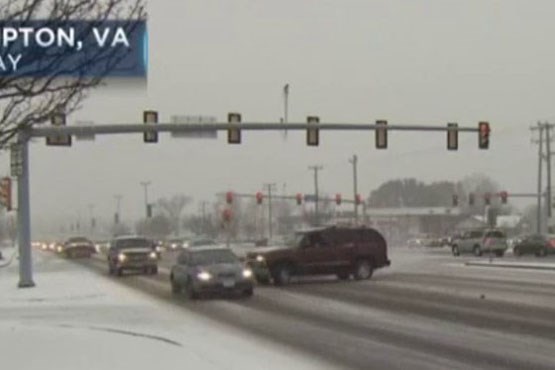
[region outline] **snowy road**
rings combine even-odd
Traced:
[[[176,298],[171,295],[166,268],[162,268],[162,273],[154,277],[131,275],[118,279],[107,276],[105,263],[97,259],[77,262],[94,270],[119,284],[146,292],[153,298],[174,304],[186,313],[195,313],[258,337],[291,347],[322,359],[331,366],[362,369],[460,369],[466,368],[501,369],[554,369],[555,362],[555,273],[463,266],[464,259],[455,259],[443,251],[399,250],[391,254],[393,267],[377,272],[372,280],[363,282],[340,282],[333,279],[307,279],[284,288],[258,287],[252,299],[212,299],[190,302],[184,297]],[[170,267],[171,259],[166,257],[162,262],[163,267]]]

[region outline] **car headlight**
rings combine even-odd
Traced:
[[[151,252],[149,255],[150,258],[152,259],[156,259],[157,257],[157,256],[156,252]]]
[[[209,273],[205,271],[203,271],[199,273],[198,272],[197,277],[198,279],[203,281],[207,281],[211,279],[212,277],[213,276]]]
[[[121,262],[125,261],[127,258],[127,256],[125,254],[121,253],[118,256],[118,260]]]
[[[58,252],[62,252],[63,248],[60,246],[58,246],[57,249]]]
[[[183,248],[189,248],[189,242],[184,242],[183,244]]]
[[[251,278],[253,274],[252,275],[252,270],[248,269],[244,269],[242,273],[243,277],[249,279],[247,278]]]
[[[156,246],[156,252],[162,252],[162,247],[160,246]]]
[[[260,255],[256,256],[256,261],[259,262],[263,262],[265,260],[264,256]]]

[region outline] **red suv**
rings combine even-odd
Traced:
[[[361,227],[353,228],[332,226],[312,229],[296,233],[295,238],[284,246],[258,248],[247,254],[247,264],[252,269],[257,280],[261,283],[269,283],[271,279],[277,285],[286,285],[292,276],[299,275],[324,275],[335,274],[341,279],[348,280],[351,275],[357,280],[367,279],[371,277],[375,269],[391,265],[387,255],[387,245],[383,236],[374,229]]]

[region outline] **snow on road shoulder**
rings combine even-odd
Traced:
[[[150,369],[167,365],[173,367],[178,364],[197,369],[315,369],[330,368],[326,364],[285,347],[215,322],[195,313],[155,299],[144,293],[125,287],[54,255],[40,252],[34,255],[36,288],[18,289],[17,262],[0,271],[0,359],[6,368],[31,369],[73,369],[77,368],[98,369]]]

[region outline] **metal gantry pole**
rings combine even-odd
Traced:
[[[272,218],[273,214],[272,213],[272,190],[276,190],[276,184],[274,183],[266,183],[268,184],[264,184],[264,186],[267,190],[268,196],[268,222],[269,236],[268,241],[272,240],[273,233]]]
[[[318,171],[322,170],[323,168],[324,167],[320,165],[318,166],[314,165],[316,166],[309,166],[309,170],[312,170],[314,173],[314,177],[315,197],[314,202],[315,200],[315,209],[314,222],[315,226],[319,225],[319,198],[318,177]]]
[[[33,287],[35,286],[32,275],[32,254],[30,238],[30,211],[29,188],[29,155],[28,146],[30,137],[27,131],[21,131],[18,136],[18,143],[21,148],[21,171],[18,180],[18,235],[19,261],[19,280],[18,287],[22,288]]]
[[[145,210],[145,217],[148,218],[148,204],[149,206],[148,199],[148,186],[150,186],[151,182],[149,181],[144,181],[140,183],[144,188],[144,192]]]

